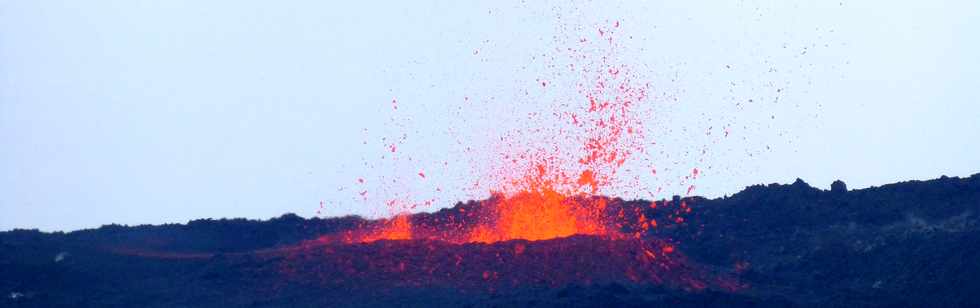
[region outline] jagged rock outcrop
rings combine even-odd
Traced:
[[[831,192],[832,192],[839,195],[847,192],[847,188],[845,183],[843,181],[839,180],[835,180],[831,185]]]

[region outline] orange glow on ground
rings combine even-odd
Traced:
[[[381,226],[372,232],[360,235],[349,234],[345,242],[353,243],[356,242],[371,242],[381,240],[409,240],[413,239],[412,225],[409,219],[409,215],[399,215],[391,219],[384,221]]]
[[[497,203],[493,210],[491,222],[474,227],[467,238],[469,242],[490,243],[517,239],[532,240],[540,240],[551,239],[576,235],[602,235],[606,233],[606,228],[599,217],[605,201],[596,201],[597,205],[582,203],[588,203],[564,196],[552,190],[536,192],[523,192],[509,198],[504,199]]]

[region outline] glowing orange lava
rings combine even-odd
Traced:
[[[386,221],[383,227],[377,231],[368,235],[360,240],[362,242],[369,242],[383,239],[394,240],[409,240],[413,238],[412,227],[408,215],[399,215]]]
[[[487,243],[516,239],[535,240],[541,240],[578,235],[602,235],[606,233],[606,227],[600,219],[600,214],[605,205],[605,200],[596,201],[594,205],[589,201],[582,201],[564,196],[551,190],[533,192],[523,192],[511,197],[500,200],[492,210],[490,222],[478,226],[469,233],[468,241]]]

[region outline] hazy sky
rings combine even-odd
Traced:
[[[732,1],[697,4],[686,1],[578,5],[492,1],[478,3],[398,1],[337,4],[329,1],[278,3],[251,1],[40,1],[0,0],[0,229],[72,230],[116,222],[126,224],[178,222],[207,217],[271,218],[290,211],[308,217],[316,214],[321,200],[327,204],[322,215],[377,215],[384,198],[358,199],[356,178],[375,179],[388,173],[432,169],[423,187],[440,187],[444,194],[427,210],[451,205],[458,199],[486,197],[463,189],[476,177],[457,165],[455,139],[447,130],[490,130],[488,118],[511,102],[534,100],[525,92],[547,68],[536,62],[537,56],[555,48],[553,38],[564,24],[585,29],[619,20],[623,34],[631,37],[622,57],[644,72],[653,88],[676,101],[657,107],[661,131],[655,132],[667,171],[649,180],[653,187],[664,186],[663,196],[683,193],[683,187],[653,183],[680,176],[694,166],[705,170],[695,193],[711,197],[734,193],[748,185],[775,182],[788,183],[799,177],[823,189],[838,177],[854,189],[904,180],[969,175],[980,171],[980,38],[980,1]],[[378,160],[384,149],[379,138],[401,133],[408,135],[405,151],[421,159],[406,166]],[[482,103],[473,123],[451,116],[464,99]],[[720,141],[703,137],[707,127],[731,127],[731,136]],[[399,103],[398,126],[391,122],[391,99]],[[369,191],[386,191],[383,184],[367,183]],[[688,154],[703,148],[711,150],[702,156]],[[448,170],[435,165],[451,160]]]

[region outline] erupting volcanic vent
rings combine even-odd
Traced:
[[[281,270],[295,281],[316,283],[319,287],[382,290],[394,288],[448,288],[465,291],[506,292],[509,288],[544,287],[619,283],[624,284],[648,284],[689,291],[711,290],[733,292],[747,287],[733,273],[694,263],[675,248],[676,243],[653,236],[650,229],[658,227],[656,221],[646,217],[681,218],[689,209],[684,201],[646,202],[583,196],[563,197],[553,191],[535,194],[527,193],[506,197],[498,194],[487,200],[463,204],[431,214],[402,215],[388,220],[373,221],[354,229],[326,236],[285,251],[285,261]],[[276,260],[282,251],[277,251],[270,256]]]
[[[370,232],[363,230],[352,231],[348,240],[352,242],[368,242],[380,239],[437,239],[452,242],[493,242],[517,239],[540,240],[578,235],[620,236],[606,213],[607,199],[590,197],[628,190],[649,192],[640,180],[640,172],[656,173],[646,148],[654,142],[646,137],[647,123],[653,120],[654,102],[649,98],[650,84],[643,81],[640,74],[632,71],[629,65],[617,62],[617,50],[621,48],[617,35],[620,25],[617,20],[584,33],[585,37],[567,38],[559,41],[564,44],[571,40],[571,46],[559,50],[549,58],[549,67],[559,71],[550,77],[537,79],[543,91],[566,85],[575,90],[569,96],[561,95],[551,103],[536,103],[526,119],[495,138],[493,144],[468,148],[467,156],[488,160],[471,162],[483,170],[473,186],[489,189],[493,196],[485,208],[479,210],[477,219],[466,224],[447,222],[444,229],[455,229],[447,234],[420,234],[403,214],[419,203],[411,200],[386,200],[389,212],[398,215]],[[385,148],[395,154],[399,143],[385,144]],[[636,223],[647,226],[657,224],[643,220]],[[393,111],[397,111],[397,100],[392,100]],[[419,172],[419,180],[425,180],[425,173]]]
[[[654,239],[652,231],[664,224],[681,223],[690,209],[685,201],[628,202],[603,196],[622,191],[643,191],[653,195],[641,182],[642,173],[657,173],[647,149],[654,142],[647,137],[656,101],[649,96],[651,85],[620,59],[620,22],[613,21],[590,30],[568,31],[567,37],[555,39],[561,47],[545,59],[553,74],[535,80],[538,90],[565,93],[549,102],[531,104],[537,109],[528,111],[526,120],[492,138],[493,144],[468,147],[467,158],[482,171],[473,187],[490,189],[491,198],[430,214],[408,214],[419,202],[396,198],[385,201],[393,218],[370,221],[355,228],[324,236],[293,251],[290,259],[300,266],[287,266],[287,272],[302,276],[314,275],[324,282],[358,280],[360,285],[382,282],[406,286],[442,286],[460,288],[495,288],[523,284],[560,285],[570,283],[619,282],[649,282],[692,290],[708,288],[735,290],[739,283],[722,273],[714,273],[689,262],[668,239]],[[387,154],[397,154],[404,136],[384,145]],[[392,100],[392,112],[398,112],[398,99]],[[695,168],[687,179],[693,180],[700,172]],[[426,173],[419,171],[417,180],[426,180]]]

